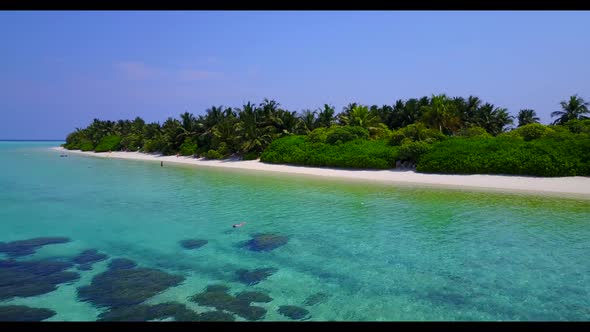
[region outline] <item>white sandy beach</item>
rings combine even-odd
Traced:
[[[198,159],[190,157],[164,156],[135,152],[107,152],[103,153],[87,152],[76,150],[66,150],[61,147],[53,147],[54,150],[97,157],[151,161],[158,162],[163,161],[165,165],[169,163],[222,168],[227,168],[257,171],[273,172],[326,177],[365,181],[374,181],[386,184],[411,185],[452,188],[457,189],[485,190],[555,195],[565,197],[572,197],[590,199],[590,177],[569,177],[551,178],[493,175],[456,175],[424,174],[411,171],[379,170],[351,170],[280,165],[263,163],[257,160],[243,161],[212,160]]]

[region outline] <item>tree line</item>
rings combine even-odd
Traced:
[[[514,118],[506,109],[483,101],[477,97],[451,97],[441,94],[427,97],[398,100],[393,105],[373,106],[350,103],[338,114],[332,105],[326,104],[316,110],[288,111],[274,100],[265,99],[259,104],[247,103],[238,108],[215,106],[206,110],[205,114],[196,116],[188,112],[181,113],[178,119],[170,117],[161,124],[157,122],[147,123],[141,118],[114,121],[94,119],[86,128],[78,128],[66,137],[65,148],[99,152],[120,150],[127,151],[157,152],[166,155],[181,155],[219,159],[234,156],[244,159],[258,159],[272,142],[287,136],[309,136],[317,138],[315,143],[322,143],[317,137],[329,138],[333,145],[340,145],[354,139],[388,142],[387,146],[400,146],[404,148],[402,155],[415,162],[420,154],[427,149],[426,145],[445,138],[471,136],[477,133],[494,137],[540,122],[535,110],[522,108]],[[589,103],[576,94],[560,103],[561,109],[552,112],[551,116],[557,119],[551,125],[564,125],[574,120],[587,119]],[[395,161],[388,160],[385,164],[379,161],[380,168],[395,167]],[[354,156],[342,151],[338,153],[358,158],[359,148],[350,148],[356,151]],[[357,167],[362,167],[363,162],[356,162]],[[415,139],[421,135],[429,139]],[[374,151],[385,149],[384,145]],[[344,163],[344,167],[355,167]],[[372,149],[364,145],[365,150]]]

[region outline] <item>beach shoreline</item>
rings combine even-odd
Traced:
[[[573,198],[590,199],[590,177],[564,177],[552,178],[498,175],[457,175],[416,173],[415,171],[383,170],[354,170],[270,164],[264,163],[257,160],[240,161],[236,160],[206,160],[202,158],[167,156],[137,152],[110,152],[96,153],[92,151],[85,152],[78,150],[67,150],[62,147],[52,147],[51,149],[58,151],[96,157],[161,162],[179,165],[188,165],[202,167],[208,167],[282,174],[298,175],[349,180],[393,185],[427,187],[483,191],[559,196],[565,198]]]

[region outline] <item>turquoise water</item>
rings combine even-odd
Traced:
[[[52,309],[57,313],[48,321],[94,321],[104,309],[78,299],[77,288],[89,284],[95,276],[108,270],[110,258],[128,258],[143,266],[186,277],[183,282],[148,299],[146,303],[180,302],[198,313],[214,310],[188,300],[189,296],[199,293],[209,284],[226,284],[232,294],[246,290],[258,290],[272,297],[272,302],[255,304],[267,310],[263,320],[278,321],[291,320],[277,311],[281,305],[296,305],[309,311],[307,319],[315,321],[480,320],[590,320],[590,201],[537,196],[387,186],[192,167],[170,166],[160,167],[159,163],[98,158],[70,154],[68,158],[59,158],[59,152],[48,149],[60,142],[0,142],[0,241],[7,242],[47,236],[70,237],[69,243],[47,245],[17,260],[69,260],[88,248],[108,254],[109,259],[95,263],[90,270],[69,269],[81,275],[75,282],[60,284],[57,290],[40,295],[1,300],[0,305],[13,304]],[[252,251],[242,245],[257,233],[270,233],[288,236],[288,243],[269,251]],[[276,272],[255,285],[246,285],[236,278],[237,269],[275,268]],[[206,239],[208,243],[200,248],[187,251],[178,242],[188,238]],[[316,303],[305,302],[308,296],[323,293]],[[247,221],[243,228],[232,228],[232,224]]]

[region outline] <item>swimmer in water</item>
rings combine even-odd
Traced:
[[[235,224],[231,227],[235,228],[238,228],[243,226],[247,223],[246,222],[242,222],[238,224]]]

